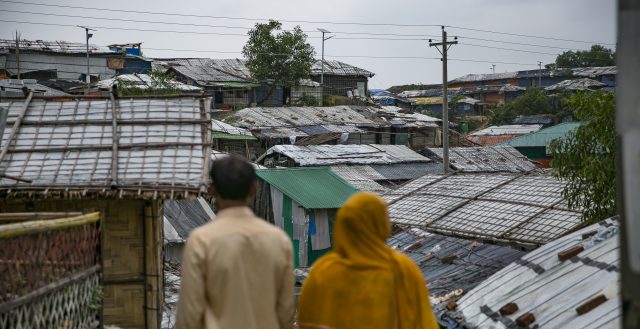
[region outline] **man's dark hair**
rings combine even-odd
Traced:
[[[212,162],[210,174],[211,181],[216,191],[223,199],[232,200],[245,200],[248,196],[250,190],[256,179],[256,174],[253,165],[241,158],[234,156],[229,156]]]

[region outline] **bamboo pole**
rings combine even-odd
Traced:
[[[4,221],[20,221],[39,220],[56,219],[73,217],[82,215],[82,212],[23,212],[19,213],[0,213],[0,223]]]
[[[47,147],[29,148],[12,150],[7,153],[18,153],[51,152],[81,151],[102,150],[112,150],[112,145],[106,144],[104,145],[67,146],[55,147]],[[150,148],[157,148],[162,149],[174,147],[188,147],[192,146],[195,147],[210,146],[212,143],[183,143],[175,142],[173,143],[144,143],[122,144],[119,145],[119,149]]]
[[[156,119],[145,120],[135,119],[117,119],[117,125],[165,125],[169,124],[173,125],[196,124],[206,124],[207,120],[193,119],[178,119],[174,120]],[[105,126],[112,125],[112,120],[93,120],[68,120],[46,121],[24,121],[20,124],[23,126],[63,126],[79,124],[94,125],[103,125]],[[8,120],[7,123],[14,123]]]
[[[30,91],[28,96],[24,103],[21,111],[18,117],[14,123],[11,131],[5,143],[5,145],[0,152],[0,164],[8,152],[13,140],[19,129],[22,121],[29,107],[29,105],[33,96],[33,91]]]
[[[117,104],[115,98],[114,91],[110,95],[112,115],[112,146],[111,181],[111,187],[113,188],[118,185],[118,145],[119,141],[117,125],[117,116],[118,112],[116,108]]]
[[[13,237],[21,235],[32,234],[54,230],[58,230],[76,226],[86,225],[84,224],[94,223],[100,220],[100,212],[95,212],[75,217],[47,220],[28,221],[28,222],[0,225],[0,239]]]

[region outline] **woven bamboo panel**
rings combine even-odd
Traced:
[[[144,307],[145,296],[144,289],[145,285],[144,268],[144,209],[145,201],[137,200],[119,199],[121,200],[45,200],[30,202],[22,202],[18,200],[10,200],[0,201],[0,209],[9,212],[42,211],[52,212],[63,211],[77,211],[88,212],[98,210],[102,215],[102,247],[104,292],[103,321],[105,325],[112,324],[127,328],[145,328]],[[161,215],[154,219],[161,223]],[[153,203],[159,207],[160,202]],[[160,250],[155,251],[159,256]],[[161,214],[161,210],[156,213]]]
[[[99,309],[96,309],[95,292],[100,290],[100,273],[95,271],[91,275],[83,277],[68,284],[53,289],[42,295],[7,312],[0,312],[0,328],[24,329],[41,328],[60,328],[64,329],[79,328],[93,328],[97,326]]]

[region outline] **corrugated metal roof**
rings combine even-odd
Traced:
[[[209,124],[199,122],[206,113],[200,107],[200,99],[191,97],[177,98],[139,98],[119,99],[115,110],[118,133],[117,174],[117,187],[111,189],[112,173],[112,105],[110,99],[91,99],[62,102],[34,99],[30,102],[17,135],[9,142],[10,129],[5,130],[2,144],[10,143],[9,152],[0,164],[0,169],[5,175],[17,177],[31,182],[21,182],[5,178],[0,179],[0,189],[13,192],[39,190],[53,191],[78,190],[83,191],[90,190],[97,193],[133,193],[137,196],[140,191],[172,197],[174,192],[197,193],[201,187],[205,163],[203,153],[207,148],[202,142],[206,132],[201,129]],[[17,119],[24,105],[24,100],[0,102],[0,107],[9,108],[8,125],[12,125]]]
[[[604,67],[594,67],[574,68],[572,69],[573,75],[583,77],[596,77],[604,75],[617,75],[617,71],[618,71],[616,66],[608,66]]]
[[[523,136],[520,134],[505,134],[501,135],[493,135],[471,136],[467,136],[466,139],[476,145],[489,146],[497,145],[498,144],[503,143],[512,139],[519,136]]]
[[[543,88],[547,91],[568,90],[574,91],[579,90],[585,90],[602,88],[607,86],[607,84],[588,78],[577,79],[565,80],[550,86]]]
[[[87,52],[85,43],[78,43],[56,40],[58,41],[32,40],[21,39],[19,42],[19,46],[21,51],[31,50],[36,51],[66,53],[86,53]],[[107,47],[103,47],[95,45],[89,44],[89,53],[115,53]],[[15,49],[15,39],[0,39],[0,49]]]
[[[373,77],[375,74],[369,71],[346,63],[335,60],[324,60],[324,74],[327,75],[354,76]],[[317,60],[313,65],[311,70],[311,74],[318,76],[322,73],[322,60]]]
[[[383,106],[377,111],[377,115],[386,119],[395,126],[410,127],[440,127],[442,120],[437,118],[416,112],[410,111],[394,106]]]
[[[467,240],[430,233],[418,228],[405,229],[389,238],[387,242],[389,246],[408,255],[422,271],[431,296],[432,305],[436,313],[444,307],[448,301],[456,301],[489,277],[525,254],[526,252],[506,247],[481,243],[473,240]],[[454,258],[450,261],[442,262],[448,258]]]
[[[213,119],[211,127],[213,132],[212,137],[215,139],[229,139],[252,140],[257,140],[249,130],[237,127],[218,120]]]
[[[620,282],[619,225],[616,220],[606,220],[549,243],[526,255],[493,275],[458,301],[457,311],[445,313],[445,319],[452,325],[448,328],[515,328],[515,319],[526,313],[532,313],[536,320],[529,326],[548,329],[571,328],[619,328],[621,319]],[[584,314],[578,314],[577,308],[601,294],[606,298]],[[560,261],[558,254],[576,246],[581,246],[584,250],[568,260]],[[517,303],[518,309],[513,314],[503,316],[497,311],[507,303]],[[582,234],[594,231],[598,232],[593,236],[583,240]]]
[[[491,136],[504,135],[518,135],[527,134],[538,131],[542,128],[542,125],[505,125],[501,126],[492,126],[476,131],[470,133],[469,136],[483,136],[487,135]]]
[[[568,123],[563,123],[529,134],[520,136],[503,143],[503,145],[509,145],[513,147],[547,147],[553,139],[562,138],[582,125],[582,122],[570,122]]]
[[[201,88],[174,81],[162,81],[154,80],[149,74],[125,74],[123,75],[119,75],[115,77],[98,81],[96,85],[97,88],[108,89],[122,81],[127,84],[127,87],[134,87],[138,89],[160,88],[173,89],[189,92],[200,92]]]
[[[299,166],[315,166],[345,164],[350,164],[354,165],[363,164],[388,164],[426,162],[433,161],[402,145],[392,145],[364,144],[360,145],[348,144],[346,145],[310,145],[306,146],[292,145],[277,145],[267,150],[266,155],[278,154],[283,155],[291,159]]]
[[[464,172],[511,172],[516,173],[532,171],[536,169],[536,165],[529,160],[514,148],[507,145],[503,146],[473,147],[458,147],[450,148],[449,153],[450,165],[452,169]],[[442,162],[442,148],[428,148],[422,153],[434,160]]]
[[[301,205],[305,208],[309,209],[340,208],[346,199],[357,191],[354,187],[327,168],[283,168],[281,169],[261,169],[256,171],[259,177]]]
[[[0,96],[23,96],[24,94],[22,90],[25,87],[34,92],[34,95],[41,96],[49,96],[53,97],[64,96],[68,96],[69,94],[63,92],[40,84],[34,79],[25,79],[21,80],[13,79],[7,79],[5,80],[0,80]]]
[[[496,80],[513,79],[517,77],[517,72],[507,72],[503,73],[479,74],[468,74],[450,81],[448,82],[451,84],[455,83],[483,81]]]
[[[177,239],[171,239],[165,236],[165,240],[170,240],[166,242],[176,242],[185,241],[193,230],[211,221],[215,216],[214,212],[208,204],[203,198],[199,197],[199,198],[190,200],[186,199],[182,200],[168,200],[163,203],[163,213],[164,219],[168,222],[178,235]]]
[[[262,107],[246,108],[225,119],[227,123],[254,131],[256,135],[268,138],[288,138],[292,136],[309,136],[298,127],[312,126],[322,126],[334,133],[363,133],[358,127],[378,127],[390,125],[387,121],[374,117],[377,109],[363,106],[335,106],[333,107]]]
[[[189,58],[179,59],[157,59],[154,63],[154,67],[160,67],[164,70],[172,68],[178,72],[192,79],[202,85],[216,85],[216,83],[229,82],[255,82],[246,66],[246,60],[242,59],[220,59],[198,58]],[[338,61],[333,61],[325,60],[324,75],[361,76],[372,77],[375,73]],[[321,69],[321,62],[317,61],[312,67],[312,75],[320,75]],[[302,84],[315,86],[317,84],[303,79]]]
[[[215,85],[219,82],[254,82],[248,70],[245,65],[245,60],[241,59],[220,59],[198,58],[185,58],[183,59],[159,59],[154,62],[154,67],[160,67],[164,70],[172,69],[185,76],[193,80],[200,85]]]
[[[582,213],[567,209],[560,194],[566,184],[547,174],[503,174],[455,173],[447,176],[437,175],[428,175],[417,179],[395,190],[389,191],[384,197],[390,204],[390,216],[393,223],[401,225],[420,227],[432,232],[459,237],[486,240],[530,247],[543,244],[567,233],[581,225]]]

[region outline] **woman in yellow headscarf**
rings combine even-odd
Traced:
[[[332,251],[318,260],[314,265],[303,286],[299,304],[299,323],[301,329],[358,329],[362,328],[399,329],[439,329],[428,299],[428,291],[421,273],[415,264],[406,256],[395,251],[386,245],[391,230],[386,203],[378,196],[368,193],[358,193],[351,197],[338,212],[334,233],[334,247]]]

